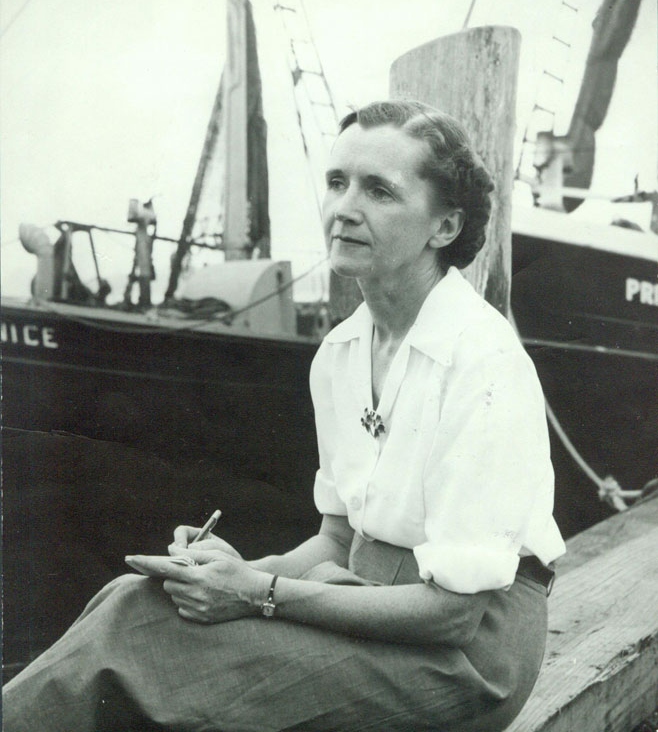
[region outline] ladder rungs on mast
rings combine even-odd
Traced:
[[[295,70],[299,75],[303,74],[307,74],[317,76],[324,79],[324,75],[321,71],[317,71],[308,69],[303,69],[298,66]]]
[[[564,84],[565,80],[550,71],[544,68],[543,73],[543,74],[562,84]]]
[[[273,2],[273,8],[279,15],[289,46],[288,61],[293,83],[294,92],[293,96],[305,155],[313,183],[313,187],[318,208],[324,191],[324,176],[318,172],[324,167],[324,158],[331,142],[335,138],[338,121],[338,117],[333,99],[312,34],[302,0],[288,0],[284,2]]]
[[[563,45],[567,48],[571,48],[571,44],[564,40],[554,35],[553,34],[552,39],[559,43]]]
[[[517,179],[522,176],[524,166],[527,162],[529,151],[533,149],[537,142],[536,138],[538,131],[553,131],[559,116],[555,107],[552,95],[561,94],[566,86],[566,75],[568,68],[568,60],[572,53],[578,30],[576,19],[581,10],[582,0],[562,0],[556,7],[556,24],[551,35],[552,50],[549,56],[549,67],[542,70],[541,81],[535,97],[535,102],[529,119],[524,130],[523,143],[516,170]]]
[[[535,104],[533,108],[533,111],[541,111],[551,115],[555,116],[556,112],[540,105],[536,103]]]

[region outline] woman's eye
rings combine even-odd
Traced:
[[[391,194],[387,189],[380,187],[373,187],[370,192],[372,197],[376,200],[381,201],[388,200],[392,198]]]
[[[327,190],[344,190],[345,186],[344,180],[339,178],[331,178],[327,180]]]

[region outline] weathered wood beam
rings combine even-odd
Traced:
[[[570,571],[558,574],[555,590],[549,600],[549,637],[545,660],[536,686],[526,706],[507,732],[573,732],[579,730],[598,732],[627,732],[658,708],[658,562],[655,557],[658,544],[658,499],[632,508],[627,517],[615,516],[571,539],[566,546],[572,555]]]
[[[493,207],[487,234],[487,243],[472,265],[464,270],[464,274],[485,298],[504,314],[508,315],[511,284],[511,202],[513,179],[513,150],[516,121],[516,90],[521,37],[517,30],[509,27],[489,26],[475,28],[438,39],[413,50],[396,60],[391,68],[390,89],[392,98],[420,100],[451,114],[464,124],[474,145],[494,179],[496,186],[492,199]]]
[[[607,519],[572,537],[568,542],[568,552],[560,561],[558,574],[562,575],[584,564],[588,561],[643,534],[654,527],[658,527],[658,497],[633,505],[627,510],[612,516]],[[658,545],[656,551],[658,562]]]

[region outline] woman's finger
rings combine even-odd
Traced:
[[[209,613],[208,603],[203,601],[197,601],[185,596],[171,595],[172,602],[177,608],[179,613],[182,617],[202,623],[210,623],[214,622]]]
[[[167,579],[163,583],[163,588],[166,593],[172,596],[184,597],[189,596],[192,585],[175,580]]]
[[[171,595],[170,598],[173,604],[177,606],[180,609],[185,609],[191,612],[194,610],[194,606],[190,604],[187,600],[179,596],[175,595]]]
[[[200,529],[185,525],[179,525],[174,531],[174,540],[173,544],[179,547],[185,548],[197,535]]]
[[[189,572],[196,568],[177,564],[172,561],[170,557],[166,556],[155,556],[135,555],[125,557],[126,563],[134,569],[148,576],[176,579],[182,582],[189,581],[190,577]]]
[[[203,540],[197,543],[190,543],[186,546],[181,543],[174,542],[168,546],[168,553],[173,556],[192,549],[200,551],[222,550],[218,539],[210,535],[209,538]]]
[[[193,601],[188,598],[180,596],[172,595],[171,598],[172,603],[181,609],[185,609],[186,611],[199,617],[205,616],[208,610],[207,603]]]
[[[209,597],[204,587],[194,584],[183,584],[172,581],[165,581],[163,584],[164,591],[169,594],[173,602],[179,606],[184,606],[204,613],[208,611],[209,607]]]
[[[202,624],[208,624],[212,622],[199,613],[185,607],[178,607],[178,613],[181,617],[185,619]]]

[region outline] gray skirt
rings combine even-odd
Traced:
[[[542,659],[546,636],[546,592],[542,586],[520,575],[509,590],[490,591],[487,608],[475,637],[466,647],[418,646],[361,639],[279,619],[248,618],[215,625],[201,625],[181,619],[159,580],[128,574],[107,585],[91,602],[67,633],[4,688],[4,732],[78,732],[172,730],[179,732],[263,732],[279,730],[354,732],[485,731],[503,730],[519,712],[534,685]],[[340,584],[412,584],[420,581],[413,552],[379,542],[367,542],[357,536],[352,547],[348,570],[326,562],[308,572],[305,579]]]

